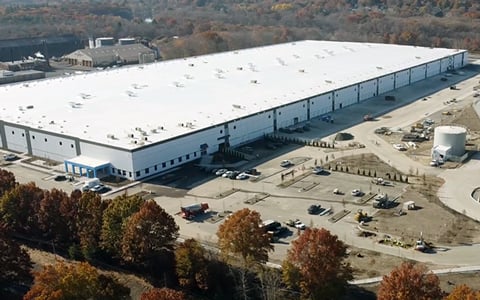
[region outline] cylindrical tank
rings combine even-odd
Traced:
[[[446,146],[451,148],[450,154],[454,156],[461,156],[465,153],[466,133],[466,129],[462,127],[456,126],[437,126],[434,131],[434,137],[433,148],[439,145]]]

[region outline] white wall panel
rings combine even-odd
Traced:
[[[394,90],[395,86],[394,87],[394,82],[395,76],[392,74],[378,78],[378,94],[381,94]]]
[[[359,91],[359,101],[363,101],[372,97],[375,97],[377,92],[377,79],[375,79],[359,84],[360,93]]]
[[[410,69],[406,70],[395,73],[395,87],[396,89],[401,87],[409,85]]]
[[[332,93],[328,93],[328,94],[319,95],[314,97],[309,100],[310,102],[310,118],[314,118],[330,112],[332,111],[332,105],[333,101],[332,98]]]
[[[355,85],[335,91],[334,90],[335,96],[335,109],[340,109],[356,103],[358,102],[358,96],[357,85]]]
[[[28,152],[28,150],[26,134],[25,130],[17,127],[6,125],[4,126],[5,130],[6,140],[7,143],[6,148],[10,150],[21,152],[23,153]]]
[[[440,72],[440,61],[433,61],[435,62],[428,63],[427,66],[427,77],[431,77],[439,74]]]
[[[132,170],[132,156],[129,151],[110,148],[103,146],[81,141],[80,143],[81,155],[82,155],[100,160],[109,161],[115,169],[127,170],[127,176],[128,178],[128,172]],[[118,176],[120,174],[114,174]]]
[[[470,54],[466,51],[465,53],[464,51],[463,58],[463,66],[464,66],[468,65],[469,61],[468,63],[468,54]]]
[[[454,68],[457,69],[463,67],[463,53],[459,53],[461,54],[456,54],[454,57]]]
[[[453,66],[453,61],[452,57],[446,57],[441,60],[441,73],[446,72],[449,68],[450,64],[452,63]]]
[[[410,69],[410,83],[418,82],[419,81],[425,79],[426,73],[426,65],[421,65]]]
[[[295,124],[295,118],[298,122],[307,121],[307,107],[306,100],[300,102],[288,105],[277,109],[277,128],[282,128],[290,126]]]
[[[218,151],[218,144],[224,143],[224,139],[219,139],[220,137],[225,136],[224,125],[219,126],[195,133],[176,139],[133,152],[133,167],[135,179],[140,178],[164,171],[178,166],[201,157],[201,144],[208,144],[207,153],[211,154]],[[149,168],[149,174],[145,173],[145,168]],[[136,176],[136,171],[140,171],[140,177]],[[157,170],[155,172],[155,166],[157,166]]]
[[[71,139],[55,136],[30,130],[30,141],[31,145],[32,155],[56,161],[62,162],[66,159],[70,159],[77,156],[76,152],[75,141]]]
[[[230,136],[229,140],[230,146],[234,146],[245,143],[263,136],[264,134],[273,132],[273,111],[270,111],[263,113],[239,120],[228,124],[228,132]]]

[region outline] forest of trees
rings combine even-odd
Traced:
[[[189,299],[341,299],[346,295],[353,272],[346,260],[348,247],[327,229],[309,227],[294,240],[280,269],[267,267],[268,255],[274,248],[270,241],[270,236],[261,226],[262,222],[260,214],[247,208],[235,212],[220,225],[217,232],[219,251],[208,250],[196,239],[177,240],[179,228],[173,217],[167,213],[153,200],[144,200],[140,197],[123,195],[111,200],[101,200],[96,193],[75,191],[69,195],[59,189],[42,190],[33,183],[18,184],[11,172],[0,169],[0,261],[2,268],[0,275],[0,299],[48,299],[59,300],[82,299],[131,299],[130,290],[116,278],[104,272],[104,268],[120,269],[142,277],[156,287],[138,296],[142,299],[178,300]],[[480,292],[463,285],[457,286],[449,296],[441,290],[438,277],[426,269],[423,265],[406,262],[384,277],[380,285],[378,298],[391,300],[446,299],[478,299]],[[33,248],[38,246],[70,260],[58,259],[53,265],[45,264],[40,271],[32,272],[33,263],[21,242]]]
[[[147,0],[88,0],[70,1],[64,0],[14,1],[0,0],[0,39],[72,33],[83,39],[102,36],[124,37],[129,36],[152,40],[157,43],[165,59],[236,49],[303,39],[316,39],[378,42],[467,49],[474,52],[480,50],[480,3],[475,0],[315,0],[309,1],[299,0],[285,1],[269,0],[265,1],[253,0],[248,1],[232,0],[165,0],[161,1]]]

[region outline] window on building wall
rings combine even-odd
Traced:
[[[13,136],[15,134],[13,130],[12,133]]]
[[[157,165],[154,166],[154,171],[157,171]]]
[[[196,152],[193,153],[195,158],[197,156],[197,152]]]
[[[186,160],[189,160],[190,159],[190,155],[188,153],[186,156]]]
[[[271,117],[271,115],[268,115],[269,120]]]
[[[305,107],[305,104],[303,104],[302,107]]]
[[[166,166],[166,162],[163,162],[162,164],[162,168],[165,168]]]
[[[182,157],[179,157],[178,160],[179,163],[182,162]]]
[[[22,137],[25,137],[25,135],[26,134],[22,133]]]
[[[236,129],[236,126],[233,126],[233,129]]]
[[[47,142],[47,138],[44,138],[44,141]]]
[[[170,165],[174,165],[174,160],[171,160],[170,163]]]
[[[223,130],[220,130],[220,134],[223,134]]]
[[[71,144],[71,148],[74,148],[74,146],[75,145]]]
[[[33,141],[35,138],[34,134],[32,137]]]
[[[59,145],[61,146],[63,144],[60,140]]]
[[[139,177],[140,175],[140,171],[136,171],[136,177]]]
[[[132,177],[132,172],[129,172],[129,177]]]
[[[115,173],[115,168],[112,168],[112,173]]]
[[[118,175],[121,175],[121,171],[122,170],[118,169],[117,170]]]
[[[125,176],[126,176],[126,171],[124,170],[122,170],[122,175]]]
[[[314,104],[314,101],[311,101],[311,104]]]
[[[149,174],[149,168],[146,168],[145,170],[145,174]]]
[[[277,113],[280,115],[281,115],[281,112]]]

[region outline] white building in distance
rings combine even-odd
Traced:
[[[135,180],[163,172],[217,151],[221,146],[234,147],[255,140],[284,127],[290,126],[363,101],[435,75],[466,66],[469,52],[462,50],[379,44],[319,41],[301,41],[283,44],[127,67],[0,87],[0,147],[55,161],[64,161],[67,171],[92,177],[114,175]]]

